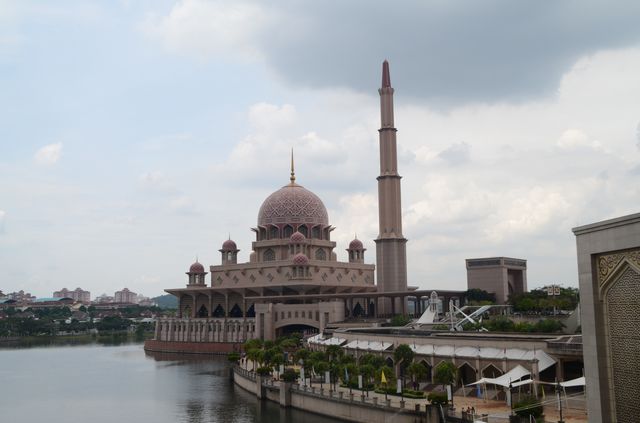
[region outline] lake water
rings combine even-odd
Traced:
[[[197,423],[220,422],[328,423],[336,420],[294,410],[280,408],[278,404],[266,401],[259,402],[254,396],[233,385],[229,378],[229,366],[225,357],[200,357],[156,355],[146,355],[141,343],[106,345],[92,343],[83,345],[46,345],[0,349],[0,422],[112,423],[117,422],[156,423],[171,423],[182,422]]]

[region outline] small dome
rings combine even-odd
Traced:
[[[221,249],[224,251],[235,251],[237,250],[237,246],[235,242],[233,240],[229,239],[225,241],[224,241]]]
[[[359,239],[355,238],[349,244],[349,249],[352,250],[360,250],[364,249],[363,244]]]
[[[292,243],[300,243],[305,241],[307,239],[306,238],[301,232],[295,231],[291,236],[289,241]]]
[[[306,265],[310,262],[309,261],[306,255],[302,253],[299,253],[295,255],[292,260],[295,265]]]
[[[205,273],[204,266],[200,263],[197,261],[191,265],[189,271],[189,273]]]

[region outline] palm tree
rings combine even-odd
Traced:
[[[338,359],[342,357],[344,353],[343,349],[340,346],[336,345],[331,345],[327,347],[325,351],[327,355],[330,362],[331,362]]]
[[[401,344],[394,350],[394,358],[396,363],[399,363],[401,371],[401,376],[404,377],[405,372],[406,368],[410,365],[414,358],[415,354],[409,345],[405,344]]]
[[[413,385],[415,391],[419,385],[420,380],[426,375],[427,371],[426,367],[420,363],[413,362],[408,366],[406,370],[408,375],[411,377]]]

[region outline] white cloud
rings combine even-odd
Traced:
[[[255,46],[271,18],[270,12],[257,4],[240,0],[231,2],[219,1],[191,0],[183,0],[176,3],[167,16],[148,15],[140,27],[144,34],[153,39],[160,40],[168,50],[179,53],[195,54],[200,57],[223,54],[248,58],[254,58],[259,56],[259,51]]]
[[[61,157],[63,144],[59,141],[58,143],[50,144],[43,147],[38,150],[35,154],[34,158],[36,162],[41,165],[53,165],[57,163]]]
[[[582,131],[578,129],[568,129],[563,132],[557,142],[558,146],[565,149],[574,149],[572,148],[587,146],[589,142],[588,136]]]

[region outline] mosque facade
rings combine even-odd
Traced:
[[[397,163],[396,129],[394,125],[393,96],[394,90],[391,86],[389,64],[384,61],[380,94],[381,126],[379,130],[380,154],[380,174],[378,178],[379,214],[379,235],[375,238],[377,266],[365,263],[365,248],[359,239],[353,239],[347,247],[348,262],[338,261],[331,235],[335,229],[330,223],[326,207],[316,194],[296,182],[292,153],[289,183],[266,197],[259,210],[249,261],[238,264],[238,246],[231,238],[223,242],[220,251],[221,263],[209,266],[208,273],[198,260],[189,267],[186,287],[165,290],[178,298],[179,306],[176,318],[158,321],[155,339],[161,341],[192,342],[239,342],[256,337],[270,340],[287,331],[320,332],[330,323],[339,322],[351,317],[378,317],[407,312],[407,298],[401,294],[407,292],[406,241],[402,233],[401,186]]]

